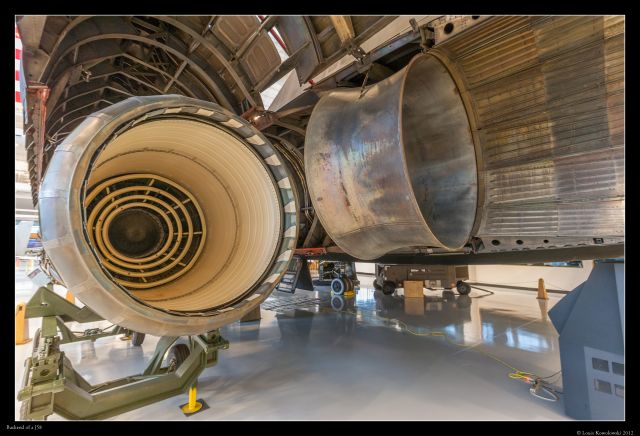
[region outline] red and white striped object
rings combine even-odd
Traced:
[[[23,106],[21,88],[21,78],[24,82],[24,78],[21,77],[22,73],[21,63],[22,55],[22,44],[17,24],[15,27],[15,111],[16,115],[15,130],[15,134],[21,136],[23,135],[23,125],[24,121]]]
[[[22,45],[19,33],[18,27],[16,25],[15,30],[15,102],[21,104],[22,102],[20,90],[20,77],[22,50]]]

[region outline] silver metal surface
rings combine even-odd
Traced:
[[[395,249],[412,246],[442,247],[453,250],[461,248],[468,240],[474,222],[477,192],[475,153],[468,120],[459,92],[449,73],[440,61],[430,55],[421,55],[414,58],[409,65],[389,78],[365,89],[334,90],[321,99],[313,111],[307,130],[305,145],[305,165],[310,193],[316,211],[326,231],[344,252],[361,259],[372,259]]]
[[[40,191],[40,209],[42,240],[45,250],[70,291],[79,299],[107,320],[136,331],[157,335],[181,336],[206,332],[239,319],[258,305],[268,296],[285,271],[294,249],[297,237],[297,206],[290,185],[288,172],[268,140],[245,121],[214,104],[179,96],[153,96],[129,99],[90,116],[56,149]],[[102,267],[90,244],[84,228],[85,219],[83,205],[84,188],[97,156],[104,146],[136,123],[152,120],[155,116],[161,119],[176,117],[199,120],[217,125],[242,141],[263,163],[264,169],[270,174],[279,204],[281,216],[277,247],[267,268],[260,279],[246,291],[242,297],[218,309],[202,310],[192,313],[176,310],[159,310],[157,304],[141,295],[135,296],[115,283]]]
[[[477,150],[479,175],[479,204],[474,235],[482,239],[486,249],[493,251],[624,243],[624,16],[600,16],[512,17],[504,16],[490,18],[457,35],[430,52],[448,65],[467,105]]]

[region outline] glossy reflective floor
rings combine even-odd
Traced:
[[[525,420],[566,420],[561,394],[558,402],[543,401],[532,396],[526,383],[507,377],[511,370],[495,359],[499,359],[518,369],[547,377],[560,369],[557,335],[546,313],[563,295],[551,294],[548,302],[537,301],[535,292],[491,289],[494,295],[475,289],[466,297],[444,291],[425,290],[424,299],[404,299],[401,289],[392,297],[373,290],[371,277],[360,276],[361,287],[353,298],[333,297],[326,287],[312,292],[298,291],[293,295],[276,292],[263,304],[261,321],[229,324],[222,331],[231,348],[219,352],[219,364],[204,371],[198,382],[198,396],[208,403],[210,409],[186,418],[177,406],[186,403],[186,395],[177,396],[112,418],[118,420]],[[103,338],[96,341],[64,345],[63,349],[77,370],[92,384],[141,372],[154,349],[157,338],[148,336],[141,348],[115,337]],[[27,300],[34,290],[24,273],[16,270],[16,301]],[[22,376],[22,365],[32,345],[16,346],[16,393]],[[40,324],[33,319],[29,325],[32,333]],[[94,327],[86,323],[81,327],[70,324],[72,330]],[[560,375],[552,379],[561,391]],[[16,402],[16,420],[21,406]],[[63,419],[55,414],[50,420]],[[431,333],[445,336],[424,336]]]

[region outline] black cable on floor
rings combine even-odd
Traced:
[[[479,296],[471,297],[472,298],[483,298],[495,294],[494,292],[486,289],[471,285],[469,285],[472,289],[476,289],[487,293],[487,294]]]

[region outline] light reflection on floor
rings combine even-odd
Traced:
[[[303,419],[336,420],[349,419],[502,420],[550,420],[565,419],[562,402],[552,403],[539,400],[530,395],[526,384],[507,378],[509,370],[483,353],[489,353],[520,369],[546,376],[555,373],[560,367],[557,335],[545,313],[562,297],[551,293],[550,300],[541,305],[534,292],[493,289],[494,296],[475,289],[468,297],[442,291],[425,291],[424,299],[405,299],[400,289],[395,295],[387,296],[373,289],[371,278],[361,275],[361,287],[353,297],[332,296],[326,287],[312,292],[298,291],[293,295],[276,292],[263,305],[261,321],[231,324],[222,329],[223,336],[230,341],[230,349],[220,352],[218,365],[204,371],[199,380],[198,396],[205,399],[212,408],[187,419],[194,420],[238,419],[242,420]],[[63,349],[77,370],[92,384],[141,372],[152,354],[157,339],[148,335],[142,347],[136,347],[115,337],[103,338],[96,341],[64,345]],[[178,408],[187,396],[177,396],[113,418],[119,420],[186,420]],[[16,394],[22,375],[22,365],[32,345],[16,346]],[[16,300],[28,300],[31,291],[24,276],[16,273]],[[32,319],[30,327],[33,333],[40,323]],[[441,331],[447,337],[423,337]],[[19,415],[19,405],[16,401],[16,419]],[[63,419],[54,415],[51,420]]]

